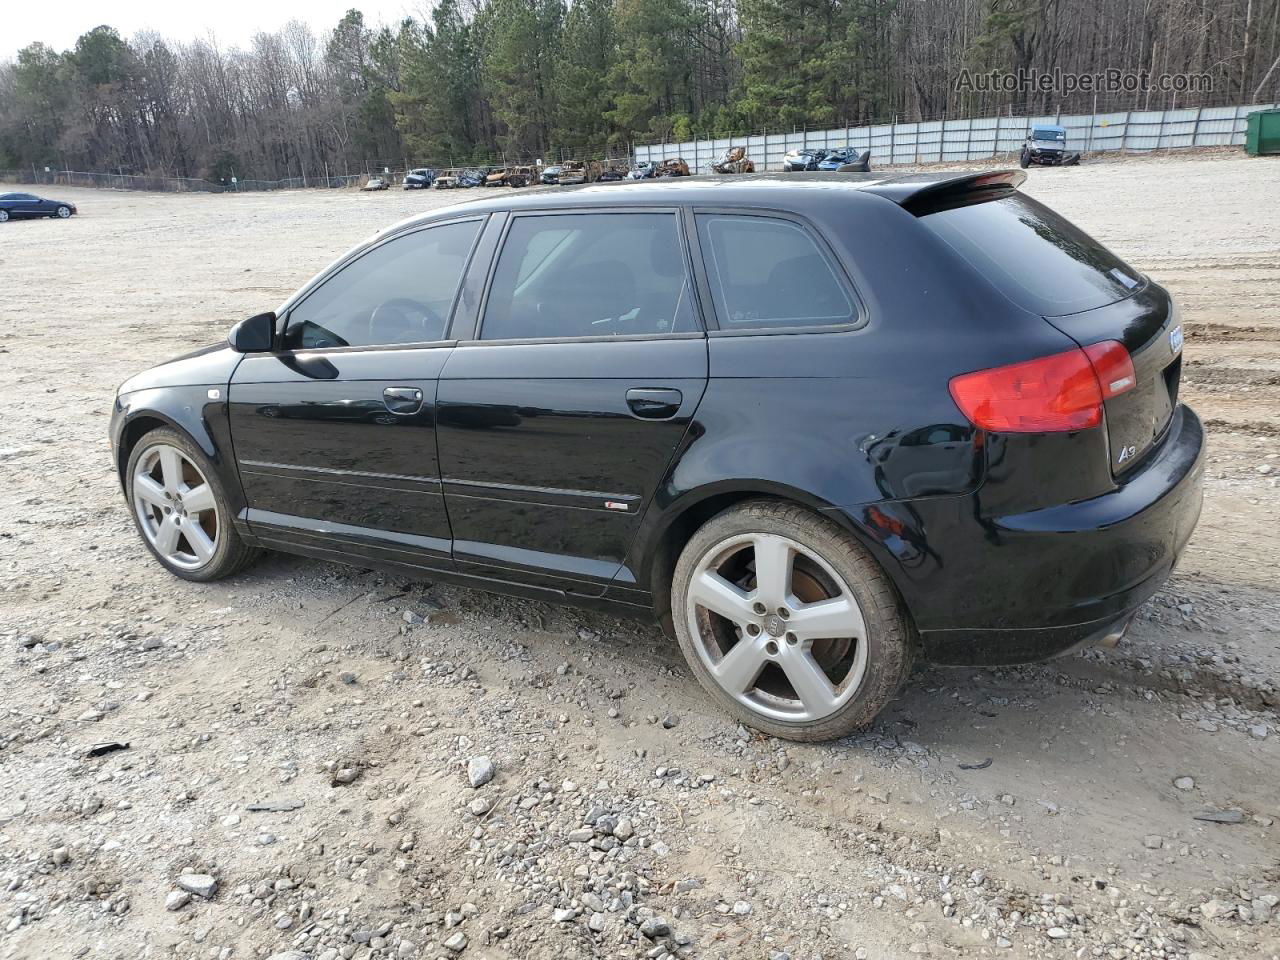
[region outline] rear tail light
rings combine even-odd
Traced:
[[[958,407],[976,427],[995,432],[1047,432],[1080,430],[1101,425],[1103,402],[1134,387],[1135,379],[1131,358],[1123,345],[1115,341],[1104,341],[1082,349],[1078,348],[1036,359],[961,375],[950,380],[950,392]]]

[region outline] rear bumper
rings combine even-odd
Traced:
[[[985,516],[981,490],[970,496],[895,504],[898,519],[911,518],[903,534],[881,539],[890,556],[882,558],[898,585],[920,633],[924,657],[937,663],[980,664],[1028,662],[1054,656],[1115,630],[1167,580],[1193,531],[1201,511],[1205,435],[1199,419],[1189,408],[1177,407],[1167,435],[1154,457],[1107,494],[1090,499],[1008,516]]]

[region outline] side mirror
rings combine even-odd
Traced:
[[[248,318],[236,324],[228,335],[228,342],[233,350],[243,353],[269,352],[273,349],[277,316],[274,312],[266,312]]]

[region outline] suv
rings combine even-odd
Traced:
[[[1041,124],[1032,127],[1024,141],[1019,160],[1020,166],[1025,169],[1032,164],[1049,165],[1078,165],[1081,157],[1080,152],[1070,152],[1066,150],[1066,130],[1063,126]]]
[[[403,189],[429,189],[436,178],[436,171],[431,168],[415,168],[405,175],[403,182]]]
[[[238,323],[227,342],[136,375],[119,389],[109,427],[115,468],[145,549],[177,577],[204,582],[239,572],[261,547],[651,618],[670,630],[708,692],[743,721],[776,736],[810,740],[842,736],[870,722],[906,681],[914,659],[960,664],[1031,662],[1123,631],[1136,608],[1164,583],[1196,524],[1201,505],[1202,427],[1178,398],[1183,331],[1168,292],[1018,188],[1024,173],[1015,172],[894,176],[778,174],[585,187],[577,191],[496,195],[407,219],[358,246],[272,311]]]

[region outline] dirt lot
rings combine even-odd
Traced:
[[[277,305],[287,293],[358,239],[412,211],[469,198],[470,193],[291,193],[188,197],[59,189],[82,210],[72,221],[9,222],[0,231],[0,673],[0,957],[401,958],[599,957],[890,958],[920,956],[1277,958],[1280,954],[1280,505],[1280,161],[1213,156],[1031,171],[1026,190],[1072,217],[1181,298],[1188,333],[1184,395],[1211,427],[1204,519],[1176,576],[1141,613],[1123,646],[1019,670],[925,669],[870,733],[844,742],[800,747],[749,734],[707,703],[671,644],[650,626],[276,555],[234,581],[199,587],[169,577],[144,553],[126,513],[104,440],[112,392],[129,373],[222,336],[234,320]],[[493,782],[472,789],[467,765],[483,755],[497,768]],[[129,749],[86,758],[93,743],[127,740]]]

